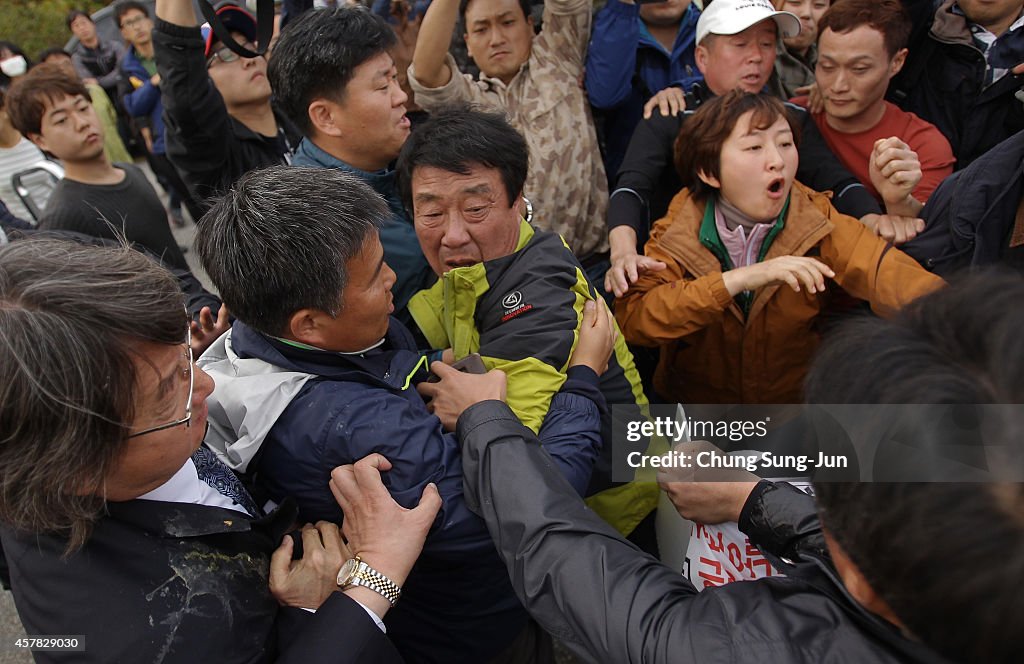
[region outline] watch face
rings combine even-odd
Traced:
[[[342,566],[338,574],[337,581],[337,585],[342,586],[347,585],[353,576],[358,566],[358,561],[355,557],[346,561]]]

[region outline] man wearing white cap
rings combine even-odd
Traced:
[[[800,20],[792,13],[776,10],[769,0],[714,0],[703,11],[697,25],[696,63],[704,76],[704,82],[694,84],[685,96],[685,110],[673,116],[656,112],[638,125],[617,176],[616,186],[609,199],[608,222],[611,251],[611,267],[606,275],[605,288],[617,296],[623,295],[644,271],[663,269],[663,264],[639,254],[652,222],[664,215],[671,198],[682,188],[673,164],[673,146],[684,118],[705,100],[737,88],[753,93],[763,92],[773,73],[778,37],[795,37],[801,30]],[[793,113],[799,114],[802,127],[798,180],[813,189],[833,192],[832,203],[840,212],[875,224],[883,211],[857,178],[844,167],[830,150],[806,112],[794,105],[787,105]]]

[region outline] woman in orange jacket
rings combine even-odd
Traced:
[[[771,97],[735,91],[705,104],[684,124],[676,143],[676,164],[685,186],[672,202],[666,217],[656,222],[644,254],[666,265],[662,270],[645,272],[616,305],[617,319],[628,342],[662,348],[653,384],[661,399],[686,403],[800,403],[803,378],[818,343],[822,315],[836,286],[855,298],[868,301],[875,312],[884,315],[944,283],[856,220],[838,213],[826,197],[793,180],[798,166],[797,137],[781,102]]]

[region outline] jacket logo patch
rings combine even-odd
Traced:
[[[523,298],[520,291],[513,291],[505,296],[502,300],[502,305],[505,311],[501,321],[505,322],[522,314],[527,312],[533,308],[532,304],[523,303]]]
[[[520,291],[513,291],[505,296],[502,301],[502,306],[506,309],[514,309],[520,305],[522,301],[522,296]]]

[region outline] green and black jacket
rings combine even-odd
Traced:
[[[448,271],[433,287],[415,294],[409,303],[409,311],[430,345],[436,348],[451,347],[457,360],[477,351],[488,369],[502,369],[508,376],[507,403],[524,424],[536,432],[540,428],[552,398],[565,380],[565,371],[578,339],[585,301],[598,297],[570,249],[556,233],[537,231],[522,220],[517,250],[508,256]],[[650,481],[611,485],[611,421],[606,417],[605,444],[591,484],[589,504],[621,532],[628,533],[657,505],[657,486]],[[602,376],[601,389],[610,405],[627,404],[646,411],[647,402],[632,357],[620,333],[607,371]]]

